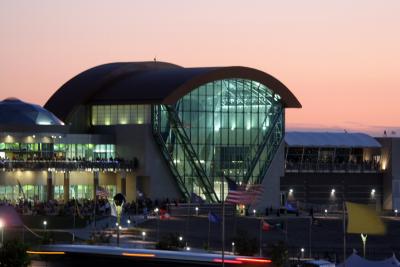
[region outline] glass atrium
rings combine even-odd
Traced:
[[[188,196],[193,192],[212,202],[218,201],[227,194],[227,186],[222,194],[220,189],[222,174],[241,184],[252,184],[261,182],[274,155],[284,135],[284,108],[280,101],[281,97],[259,82],[241,79],[218,80],[205,84],[193,90],[182,98],[174,105],[162,105],[154,106],[152,121],[154,133],[171,170],[177,179],[182,191]]]

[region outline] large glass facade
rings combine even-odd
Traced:
[[[0,185],[0,200],[9,200],[16,201],[25,197],[26,199],[38,201],[42,201],[46,200],[47,196],[47,186],[41,185],[23,185],[20,187],[17,185]]]
[[[153,116],[153,129],[172,170],[184,192],[188,195],[193,192],[213,201],[218,201],[222,197],[219,191],[222,173],[239,183],[260,183],[276,150],[283,138],[284,126],[284,110],[280,100],[280,96],[262,84],[255,81],[240,79],[230,79],[211,82],[197,88],[182,98],[173,106],[158,105],[154,107]]]
[[[106,125],[141,124],[150,124],[151,111],[150,113],[151,108],[150,105],[93,105],[91,108],[91,122],[93,126],[100,125]]]
[[[0,143],[0,159],[17,160],[49,160],[53,159],[62,160],[87,160],[91,161],[94,160],[115,158],[115,144],[73,144],[51,143]]]

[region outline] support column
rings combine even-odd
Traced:
[[[126,198],[126,175],[127,177],[126,171],[121,171],[121,192]]]
[[[47,201],[55,199],[54,198],[54,190],[53,181],[54,173],[50,171],[48,171],[47,174]]]
[[[69,192],[70,182],[70,173],[69,171],[65,171],[64,174],[64,180],[63,187],[64,191],[63,194],[64,203],[68,202],[70,198]]]
[[[96,199],[96,191],[98,187],[99,183],[99,173],[98,171],[94,171],[93,174],[93,199]]]

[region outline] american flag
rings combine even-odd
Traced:
[[[96,192],[96,196],[102,197],[104,198],[108,198],[109,194],[107,190],[101,187],[97,187]]]
[[[249,185],[248,187],[241,185],[237,185],[234,181],[227,177],[226,178],[226,182],[227,180],[229,190],[225,202],[235,204],[241,204],[248,205],[256,203],[262,195],[264,191],[262,185],[258,184]]]

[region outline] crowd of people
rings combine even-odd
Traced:
[[[5,205],[14,207],[19,214],[28,215],[58,216],[67,215],[75,215],[83,217],[93,216],[96,208],[96,215],[103,216],[107,216],[111,215],[111,202],[106,198],[98,198],[96,201],[91,199],[78,199],[80,200],[71,199],[67,202],[54,200],[46,201],[36,201],[20,199],[16,202],[4,199],[0,201],[0,206]],[[130,215],[139,214],[150,215],[154,210],[156,208],[168,210],[170,205],[178,205],[179,202],[183,202],[183,200],[169,200],[168,198],[160,200],[153,200],[149,198],[145,198],[141,197],[134,201],[124,203],[122,211],[125,214]]]

